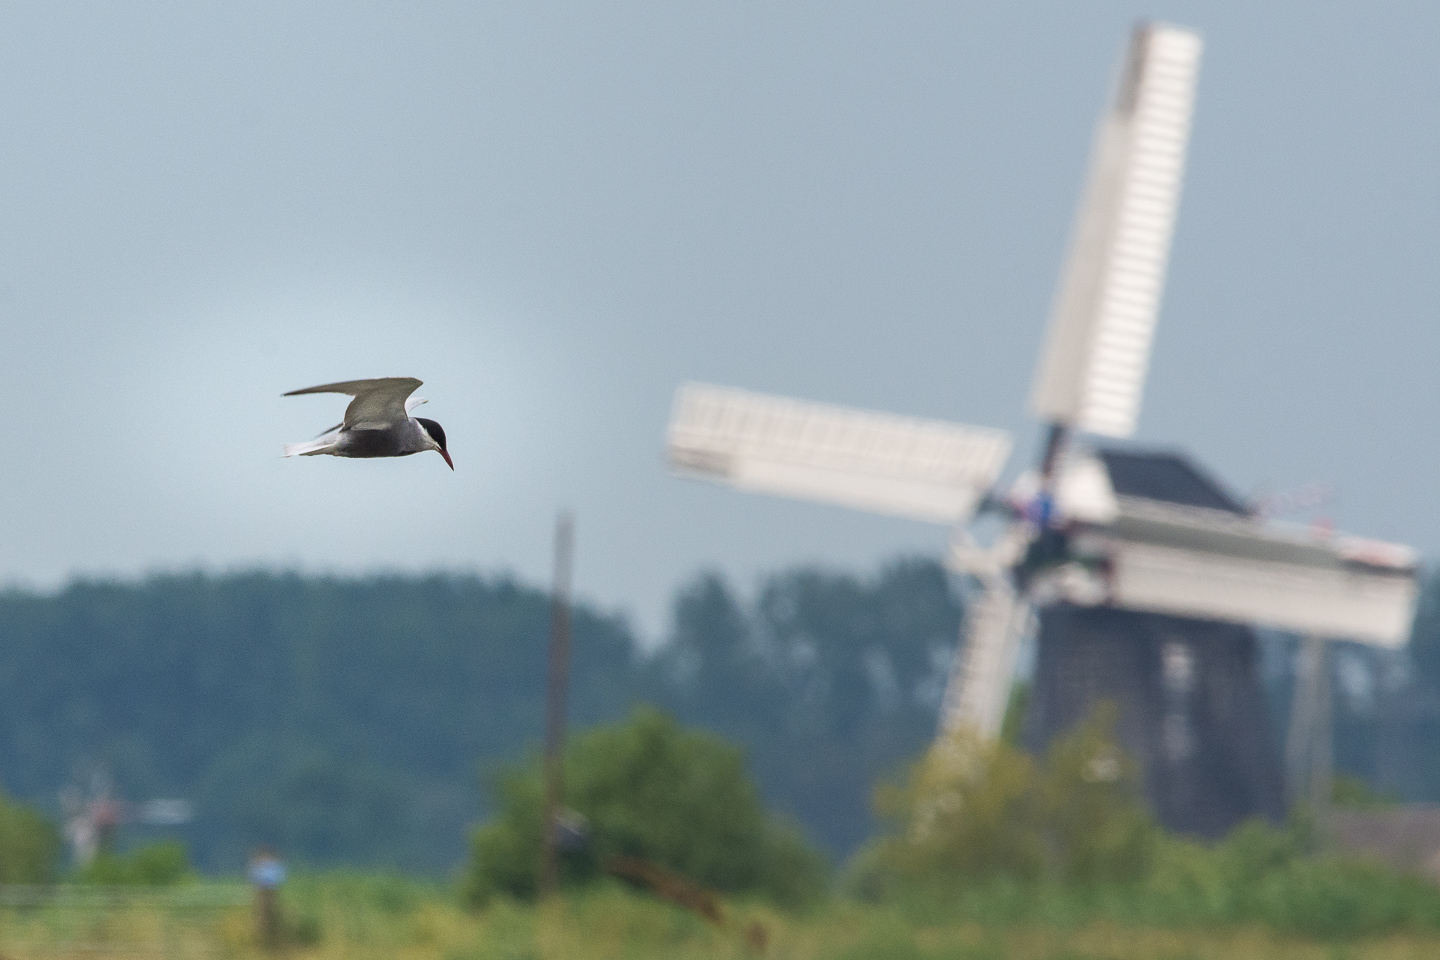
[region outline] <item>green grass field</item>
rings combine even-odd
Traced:
[[[506,780],[500,814],[473,834],[469,858],[448,882],[370,871],[296,872],[280,891],[279,955],[304,960],[683,960],[772,957],[787,960],[1152,960],[1440,957],[1440,888],[1424,877],[1345,854],[1303,809],[1282,827],[1251,821],[1209,844],[1165,833],[1145,814],[1122,761],[1118,775],[1093,775],[1097,760],[1114,756],[1102,721],[1079,728],[1038,761],[1005,744],[956,742],[955,751],[926,755],[905,783],[879,792],[888,827],[837,871],[768,818],[734,748],[707,734],[687,732],[655,711],[637,711],[628,723],[575,738],[567,782],[591,829],[591,843],[565,854],[561,895],[534,903],[541,823],[538,768]],[[31,816],[29,836],[48,841],[11,849],[32,852],[32,886],[0,883],[0,959],[139,957],[169,960],[266,957],[245,883],[199,878],[175,842],[104,854],[54,887],[41,854],[56,847],[55,833]],[[663,900],[649,889],[707,911],[714,923]],[[638,877],[647,891],[624,885],[616,876]],[[627,856],[646,869],[621,868]]]
[[[1265,924],[1149,925],[1078,916],[1018,921],[975,919],[973,910],[958,910],[950,919],[933,903],[920,910],[835,899],[806,914],[786,914],[757,903],[729,903],[724,927],[715,927],[679,909],[615,883],[605,883],[534,906],[498,901],[481,911],[463,909],[450,887],[375,875],[331,874],[298,877],[285,888],[283,901],[290,941],[281,954],[295,960],[655,960],[773,957],[794,960],[1088,960],[1092,958],[1269,960],[1430,958],[1440,956],[1440,932],[1414,931],[1332,939],[1282,933]],[[192,905],[181,907],[161,896],[107,904],[103,896],[83,904],[0,909],[0,956],[8,960],[85,957],[258,958],[268,956],[255,942],[250,912],[233,886],[210,898],[195,892],[209,883],[176,888]]]

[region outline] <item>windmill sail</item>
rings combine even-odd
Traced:
[[[1201,45],[1198,35],[1183,28],[1145,24],[1135,31],[1111,110],[1102,118],[1031,398],[1032,409],[1051,428],[1039,470],[1022,475],[1003,502],[991,492],[1012,446],[1006,433],[692,384],[676,394],[667,450],[675,472],[746,489],[958,526],[950,566],[977,579],[983,591],[969,607],[939,717],[942,734],[964,729],[985,740],[1000,734],[1021,639],[1036,625],[1036,681],[1025,725],[1030,746],[1040,748],[1106,698],[1116,700],[1127,720],[1116,729],[1121,746],[1145,763],[1147,790],[1161,824],[1216,837],[1250,816],[1279,816],[1278,764],[1269,758],[1253,624],[1392,647],[1404,644],[1417,601],[1416,558],[1406,547],[1268,525],[1181,456],[1160,451],[1091,450],[1066,442],[1071,431],[1126,438],[1135,430],[1180,194]],[[1008,510],[1011,523],[992,544],[983,547],[963,529],[982,502]]]
[[[1303,531],[1278,530],[1222,513],[1151,502],[1136,498],[1121,498],[1120,516],[1100,537],[1110,564],[1109,583],[1110,603],[1121,608],[1224,621],[1259,624],[1286,630],[1347,639],[1392,648],[1407,641],[1417,601],[1416,562],[1407,547],[1346,537],[1318,538]]]
[[[1043,420],[1106,436],[1125,437],[1133,433],[1146,373],[1180,192],[1201,44],[1198,34],[1176,27],[1144,24],[1136,30],[1112,110],[1102,119],[1094,146],[1090,171],[1032,396],[1032,409]]]
[[[940,731],[948,734],[965,727],[988,741],[1000,735],[1012,683],[1019,646],[1033,616],[1033,608],[1014,588],[1007,577],[1001,576],[983,580],[984,591],[968,613],[960,648],[956,652],[941,711]]]
[[[845,408],[692,383],[678,391],[670,428],[668,448],[671,465],[680,474],[723,482],[738,488],[842,505],[942,524],[968,521],[982,497],[991,489],[1009,454],[1012,442],[1006,432]]]
[[[1058,483],[1057,507],[1069,530],[1068,562],[1057,565],[1045,578],[1052,593],[1071,602],[1200,619],[1254,624],[1389,647],[1401,646],[1407,638],[1417,599],[1417,559],[1406,546],[1333,534],[1331,530],[1264,524],[1188,459],[1173,453],[1102,450],[1072,457]],[[1090,487],[1083,498],[1074,496],[1082,485],[1065,482],[1082,467]]]

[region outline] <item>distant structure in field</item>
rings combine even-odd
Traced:
[[[1406,640],[1416,598],[1416,558],[1407,547],[1271,523],[1232,496],[1182,454],[1105,446],[1086,438],[1128,438],[1136,425],[1178,203],[1202,42],[1194,31],[1144,23],[1135,30],[1110,109],[1100,120],[1086,186],[1033,388],[1031,409],[1049,427],[1038,463],[1003,493],[994,488],[1013,446],[1005,432],[830,406],[712,386],[686,385],[678,392],[669,432],[669,459],[676,472],[754,490],[954,526],[951,565],[977,582],[942,709],[941,733],[965,726],[991,738],[1001,729],[1021,639],[1038,627],[1035,687],[1023,733],[1037,749],[1106,699],[1120,706],[1119,739],[1143,764],[1149,799],[1161,821],[1173,829],[1214,836],[1253,814],[1278,816],[1285,804],[1278,758],[1264,713],[1252,623],[1308,636],[1287,756],[1292,794],[1322,800],[1328,787],[1328,697],[1325,637],[1396,647]],[[1004,532],[984,547],[968,531],[976,513],[1000,514],[1006,521]]]
[[[137,803],[127,802],[116,797],[110,777],[103,767],[95,766],[81,773],[75,781],[60,791],[59,799],[63,817],[63,832],[71,847],[72,861],[77,867],[86,865],[102,852],[115,850],[116,835],[121,825],[128,823],[150,826],[176,827],[189,823],[193,817],[193,809],[189,801],[181,799],[154,799]]]

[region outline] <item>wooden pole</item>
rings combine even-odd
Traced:
[[[1315,713],[1315,680],[1318,667],[1315,661],[1314,636],[1308,636],[1300,641],[1295,653],[1291,709],[1285,749],[1285,788],[1288,806],[1294,807],[1310,802],[1310,759]]]
[[[539,893],[542,898],[554,893],[558,883],[558,867],[556,843],[556,816],[562,800],[562,764],[564,747],[570,648],[570,594],[573,554],[574,522],[568,511],[564,511],[557,517],[554,551],[554,573],[547,692],[544,771],[545,791],[542,815],[542,856],[539,875]]]
[[[1326,639],[1318,634],[1305,636],[1297,653],[1296,674],[1286,749],[1286,788],[1290,805],[1306,804],[1315,817],[1323,819],[1328,811],[1333,780],[1332,729],[1329,651]]]
[[[1317,648],[1315,658],[1317,665],[1316,688],[1316,714],[1310,788],[1311,808],[1314,816],[1323,822],[1328,816],[1333,790],[1333,723],[1331,705],[1331,686],[1329,646],[1324,637],[1315,636],[1314,641]]]

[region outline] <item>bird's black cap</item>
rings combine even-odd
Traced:
[[[446,439],[444,431],[438,422],[423,418],[415,418],[422,428],[439,447],[439,451],[449,467],[454,471],[454,465],[446,447]]]
[[[421,424],[425,430],[435,442],[439,445],[442,450],[446,450],[446,436],[444,431],[440,424],[433,420],[425,418],[415,418],[417,422]]]

